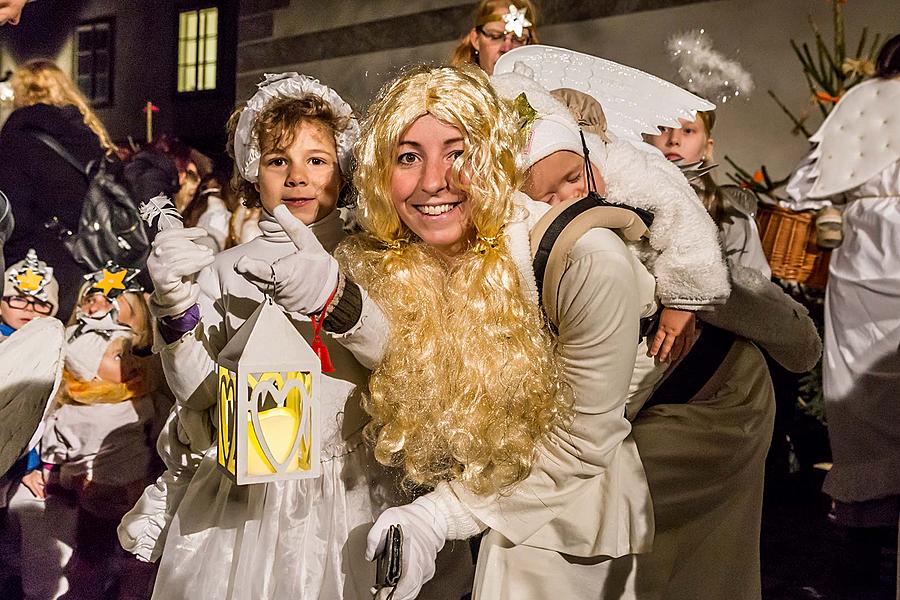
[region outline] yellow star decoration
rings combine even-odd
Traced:
[[[116,289],[126,290],[124,280],[128,273],[127,269],[115,272],[111,272],[105,269],[103,271],[103,278],[95,283],[92,287],[101,290],[105,296],[109,296],[111,290]]]
[[[31,268],[27,268],[25,272],[16,276],[17,286],[18,289],[24,292],[35,292],[39,291],[45,278],[40,274],[34,272]]]

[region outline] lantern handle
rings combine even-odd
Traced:
[[[276,274],[274,264],[270,264],[271,276],[271,283],[272,289],[271,294],[265,294],[270,302],[274,301],[275,294],[276,288]]]

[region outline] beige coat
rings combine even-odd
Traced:
[[[614,232],[604,229],[593,229],[575,243],[558,291],[559,347],[566,379],[575,395],[575,418],[566,428],[555,431],[541,449],[530,476],[505,495],[476,498],[457,485],[453,489],[465,505],[484,523],[513,543],[576,557],[616,556],[649,551],[653,536],[652,507],[645,477],[625,409],[638,343],[638,324],[643,308],[653,304],[654,280]],[[547,207],[538,203],[526,202],[530,214],[527,222],[509,227],[510,244],[521,271],[532,278],[529,253],[523,260],[518,240]]]
[[[515,545],[497,531],[490,531],[481,544],[473,600],[544,600],[550,598],[573,600],[756,600],[760,599],[759,541],[764,469],[774,415],[774,398],[765,360],[753,344],[738,340],[710,382],[688,404],[658,405],[644,410],[634,422],[632,434],[637,443],[653,499],[656,528],[652,552],[613,559],[602,556],[585,558],[544,551],[527,545]]]

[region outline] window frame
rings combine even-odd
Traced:
[[[220,92],[221,85],[220,52],[220,38],[222,9],[217,2],[185,2],[177,4],[175,14],[175,57],[174,90],[178,98],[191,98],[216,95]],[[182,66],[180,61],[181,29],[180,23],[182,14],[192,12],[198,14],[205,9],[216,9],[216,49],[214,61],[215,69],[215,78],[214,87],[205,89],[198,89],[179,91],[179,82]],[[196,61],[192,68],[198,76],[201,69]],[[197,54],[195,60],[199,57],[199,31],[197,31]]]
[[[114,16],[106,16],[79,22],[75,29],[73,44],[73,54],[72,77],[75,86],[85,97],[92,108],[108,108],[115,105],[115,79],[116,29]],[[87,94],[81,87],[80,82],[81,76],[79,68],[81,49],[79,43],[81,33],[87,29],[95,30],[98,25],[107,25],[108,42],[106,46],[107,54],[107,97],[101,101],[96,100],[95,96]],[[91,71],[92,89],[96,90],[97,71],[96,66],[96,46],[92,44]]]

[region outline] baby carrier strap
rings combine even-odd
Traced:
[[[636,241],[649,233],[647,227],[639,214],[624,205],[611,205],[595,194],[590,194],[585,198],[563,202],[551,208],[531,230],[530,237],[533,266],[540,302],[554,330],[558,325],[557,296],[560,282],[568,262],[569,255],[576,242],[589,230],[595,228],[605,228],[615,230],[625,241]]]

